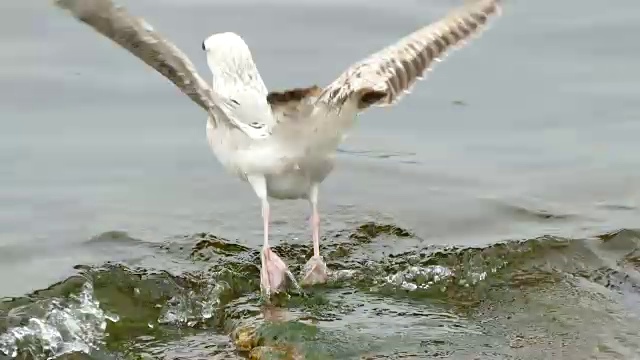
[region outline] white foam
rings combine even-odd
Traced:
[[[73,295],[68,299],[50,299],[27,305],[17,311],[11,311],[25,317],[24,319],[15,319],[27,325],[11,327],[4,333],[0,335],[0,352],[10,357],[15,358],[22,354],[31,354],[34,359],[52,359],[64,354],[79,352],[89,354],[92,349],[96,349],[102,344],[108,320],[113,322],[118,321],[117,315],[108,314],[100,308],[100,303],[94,296],[93,285],[87,281],[78,295]],[[37,316],[29,315],[44,310],[44,315]]]

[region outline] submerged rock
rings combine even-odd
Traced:
[[[216,256],[222,256],[227,257],[250,251],[250,248],[236,243],[233,243],[220,237],[210,234],[205,234],[203,233],[198,235],[199,239],[193,247],[190,256],[192,259],[206,261]]]
[[[260,346],[255,348],[251,351],[249,355],[249,359],[254,360],[280,359],[285,360],[297,360],[305,358],[299,353],[291,346]]]
[[[356,231],[352,235],[351,233],[350,239],[356,240],[363,241],[371,240],[382,235],[389,235],[399,237],[412,237],[413,235],[408,231],[391,224],[379,224],[372,222],[368,222],[358,227]]]
[[[257,334],[256,327],[249,325],[241,325],[233,330],[231,334],[232,339],[234,344],[239,351],[250,351],[258,346],[259,341]]]

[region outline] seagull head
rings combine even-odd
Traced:
[[[206,52],[207,63],[214,77],[214,87],[217,82],[220,86],[231,87],[254,87],[257,91],[266,93],[266,88],[259,74],[248,45],[245,42],[240,36],[232,32],[215,33],[207,38],[202,42],[202,49]]]
[[[210,68],[214,67],[229,71],[235,70],[248,64],[253,62],[252,56],[248,46],[240,36],[232,32],[225,32],[211,35],[202,42],[202,48],[206,53],[208,64]]]

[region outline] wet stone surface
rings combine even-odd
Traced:
[[[630,231],[597,239],[572,240],[550,237],[500,243],[482,248],[429,247],[389,255],[378,261],[363,260],[357,251],[376,242],[413,241],[411,233],[392,225],[366,223],[352,230],[328,235],[322,250],[332,272],[330,283],[279,293],[266,302],[259,293],[259,251],[211,234],[194,234],[163,245],[158,251],[179,261],[201,264],[200,270],[176,273],[119,263],[108,263],[101,266],[77,266],[77,275],[24,297],[3,300],[0,307],[0,358],[40,359],[49,357],[86,359],[204,358],[294,359],[369,358],[463,358],[480,353],[487,358],[506,359],[521,356],[538,356],[542,350],[561,355],[571,348],[586,356],[595,352],[586,339],[600,343],[625,331],[626,321],[609,315],[613,308],[626,306],[639,299],[637,268],[630,265],[638,232]],[[312,250],[307,246],[285,244],[274,247],[297,275]],[[607,335],[600,334],[583,325],[585,318],[615,326]],[[623,354],[633,339],[628,344],[601,352]],[[628,317],[638,316],[637,308],[627,308]]]

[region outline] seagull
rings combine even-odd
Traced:
[[[248,46],[239,34],[231,32],[216,33],[201,41],[208,66],[213,76],[210,86],[198,74],[193,64],[183,52],[153,29],[144,19],[130,15],[125,9],[109,0],[54,0],[57,6],[127,50],[168,79],[207,113],[206,136],[213,153],[226,170],[249,184],[261,202],[264,241],[261,253],[260,292],[267,296],[282,291],[288,277],[297,284],[286,264],[270,247],[269,239],[270,199],[292,200],[297,199],[308,200],[311,209],[310,224],[312,232],[313,255],[304,266],[301,282],[303,286],[326,283],[329,271],[320,253],[318,198],[320,185],[333,169],[337,149],[353,126],[358,115],[370,107],[396,104],[432,66],[452,49],[461,47],[467,40],[480,34],[491,18],[501,14],[500,0],[474,0],[453,10],[438,21],[421,28],[347,68],[341,75],[324,87],[314,86],[269,92],[261,77]]]

